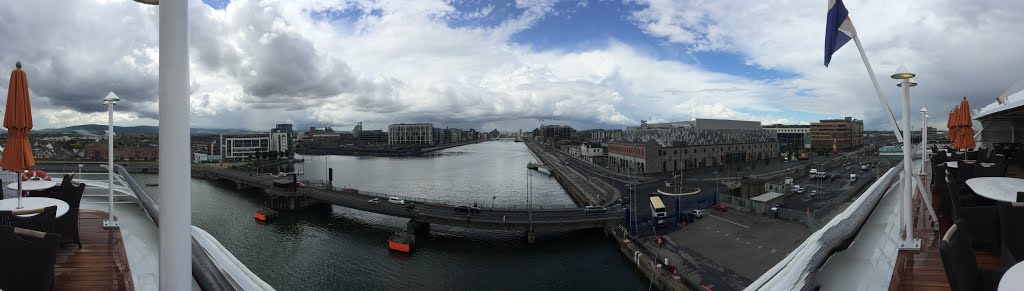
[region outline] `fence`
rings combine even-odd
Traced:
[[[811,214],[807,212],[781,208],[778,208],[776,212],[777,218],[802,223],[806,225],[810,230],[815,231],[822,227],[822,223]],[[751,212],[754,208],[755,204],[761,202],[756,202],[749,199],[723,194],[718,194],[718,201],[732,206],[741,210]]]

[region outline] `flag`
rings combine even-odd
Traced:
[[[848,15],[848,11],[841,0],[829,0],[825,38],[825,43],[824,66],[828,66],[834,53],[854,37],[856,33],[851,20]]]

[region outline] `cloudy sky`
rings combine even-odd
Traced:
[[[405,1],[341,0],[190,0],[191,107],[193,127],[266,129],[276,123],[347,128],[362,120],[368,128],[381,128],[390,123],[426,121],[445,126],[508,130],[531,129],[541,123],[567,123],[579,128],[619,128],[645,120],[657,122],[711,118],[759,120],[765,123],[803,123],[846,116],[865,119],[869,129],[886,129],[883,113],[853,42],[838,51],[828,68],[822,66],[826,1],[629,0]],[[6,0],[0,11],[0,63],[9,70],[20,59],[29,77],[36,129],[107,121],[101,99],[111,90],[123,98],[115,118],[120,125],[157,125],[157,8],[123,0]],[[911,103],[915,122],[922,106],[936,113],[947,112],[965,95],[977,109],[989,103],[1024,74],[1024,37],[1016,37],[1024,26],[1024,1],[966,0],[905,1],[851,0],[845,2],[890,103],[898,116],[901,103],[895,82],[888,77],[902,63],[919,75]],[[933,114],[935,125],[944,125],[945,114]]]

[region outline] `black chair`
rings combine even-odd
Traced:
[[[66,190],[64,189],[71,186],[72,178],[70,174],[65,174],[61,183],[58,187],[52,187],[47,189],[36,191],[32,191],[31,197],[43,197],[57,199],[61,199],[61,192]]]
[[[941,199],[939,206],[938,204],[939,209],[944,210],[948,210],[951,204],[950,199],[948,195],[948,189],[945,184],[946,176],[946,167],[945,163],[940,163],[938,164],[933,164],[933,175],[931,175],[933,180],[933,184],[932,188],[934,193],[938,194]]]
[[[977,165],[973,167],[975,177],[1001,177],[1000,173],[1002,169],[1000,165],[994,164],[987,166],[981,165]]]
[[[33,230],[43,232],[54,232],[56,223],[56,216],[57,206],[49,206],[41,210],[35,209],[16,211],[0,211],[0,225],[5,225]],[[31,214],[35,212],[35,215],[24,217],[18,215]]]
[[[997,290],[998,283],[1005,271],[978,267],[975,253],[971,247],[971,241],[969,236],[964,235],[965,231],[959,229],[965,225],[962,221],[958,221],[948,229],[940,243],[940,254],[951,291]]]
[[[0,257],[4,258],[4,263],[0,265],[0,290],[52,290],[57,248],[60,238],[60,234],[30,231],[0,224]]]
[[[953,220],[961,222],[961,227],[965,228],[966,235],[974,242],[989,247],[994,254],[999,254],[1000,249],[999,242],[999,219],[997,207],[993,205],[987,205],[980,199],[985,199],[972,194],[967,194],[969,198],[965,198],[964,194],[961,194],[961,188],[957,182],[948,180],[947,185],[949,189],[949,196],[951,200],[951,216]]]
[[[1009,267],[1024,260],[1024,232],[1021,232],[1021,227],[1024,226],[1024,207],[1014,207],[1011,203],[1003,202],[997,204],[1000,220],[1001,240],[1001,245],[1000,256],[1003,267]],[[1018,192],[1018,195],[1024,195],[1024,192]]]
[[[78,231],[79,221],[80,204],[86,185],[83,183],[69,182],[69,186],[62,189],[60,196],[62,201],[68,203],[69,209],[66,214],[57,219],[56,228],[56,232],[62,235],[62,239],[61,244],[72,243],[77,243],[79,248],[82,248]]]

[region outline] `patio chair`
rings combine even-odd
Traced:
[[[1024,234],[1020,230],[1024,224],[1024,206],[1014,206],[1010,203],[1006,202],[1000,202],[997,204],[1000,220],[1001,240],[1001,247],[1000,254],[1002,266],[1008,268],[1019,262],[1024,261]],[[1024,195],[1024,192],[1018,192],[1018,195]]]
[[[0,225],[5,225],[44,232],[54,232],[56,221],[56,212],[57,206],[50,206],[42,209],[36,209],[13,211],[0,211]],[[32,214],[35,213],[36,215],[25,217],[18,216],[25,214]]]
[[[31,195],[33,197],[44,197],[49,198],[60,199],[61,193],[66,187],[70,186],[72,179],[70,174],[65,174],[61,183],[61,184],[56,187],[52,187],[48,189],[37,191],[33,191]]]
[[[983,198],[970,194],[966,197],[960,193],[961,189],[957,182],[947,180],[951,202],[951,216],[954,221],[959,221],[964,229],[965,233],[976,245],[988,246],[994,254],[999,254],[1000,249],[999,228],[999,216],[996,206],[978,202]]]
[[[70,182],[68,187],[62,189],[61,200],[69,204],[69,209],[67,213],[61,217],[57,219],[56,228],[56,232],[62,235],[63,240],[61,242],[62,245],[68,243],[77,243],[79,248],[82,248],[78,230],[79,224],[80,203],[86,186],[84,183]]]
[[[962,220],[958,221],[948,229],[940,242],[940,254],[945,272],[950,286],[950,290],[957,291],[990,290],[997,290],[998,283],[1005,271],[978,267],[975,253],[971,246],[972,241],[961,228],[966,227]]]
[[[0,264],[0,290],[52,290],[53,286],[54,270],[56,259],[57,246],[61,235],[53,233],[46,233],[22,229],[4,225],[0,225],[0,257],[4,258],[5,263]]]

